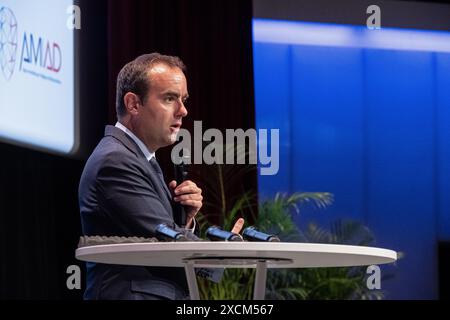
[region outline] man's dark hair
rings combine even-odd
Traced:
[[[169,56],[156,53],[152,53],[148,54],[145,54],[138,57],[124,66],[119,73],[117,79],[116,104],[116,111],[118,117],[126,115],[126,108],[124,102],[124,95],[129,92],[136,94],[144,103],[151,85],[151,84],[148,78],[148,72],[153,65],[160,63],[166,64],[171,67],[175,67],[179,68],[184,72],[186,71],[186,67],[180,58],[173,56]]]

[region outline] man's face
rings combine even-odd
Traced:
[[[177,135],[182,123],[182,118],[187,115],[187,111],[184,105],[188,96],[186,79],[184,73],[179,68],[171,67],[161,63],[153,66],[148,73],[151,80],[151,84],[146,98],[139,110],[139,115],[136,119],[136,123],[139,129],[140,137],[151,150],[155,151],[159,148],[173,144],[176,140]]]

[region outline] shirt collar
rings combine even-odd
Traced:
[[[144,155],[148,162],[149,161],[154,157],[155,157],[155,152],[151,152],[141,140],[131,131],[118,121],[115,125],[115,127],[116,127],[123,131],[133,139],[133,140],[138,146]]]

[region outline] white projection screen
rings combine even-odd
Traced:
[[[42,0],[38,1],[20,0],[0,0],[0,140],[11,143],[53,153],[69,155],[76,153],[79,145],[79,125],[75,89],[75,32],[68,25],[68,21],[74,20],[69,10],[74,1],[64,0]]]

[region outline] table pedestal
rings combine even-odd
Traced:
[[[186,259],[183,259],[191,300],[200,300],[198,285],[196,280],[195,267],[210,268],[222,268],[226,267],[231,268],[256,268],[256,271],[253,300],[264,300],[267,277],[267,264],[270,262],[271,266],[278,265],[288,265],[294,262],[290,259],[270,258],[248,258],[244,257],[240,258],[233,257],[233,258],[228,257],[218,258],[203,257],[199,258]]]

